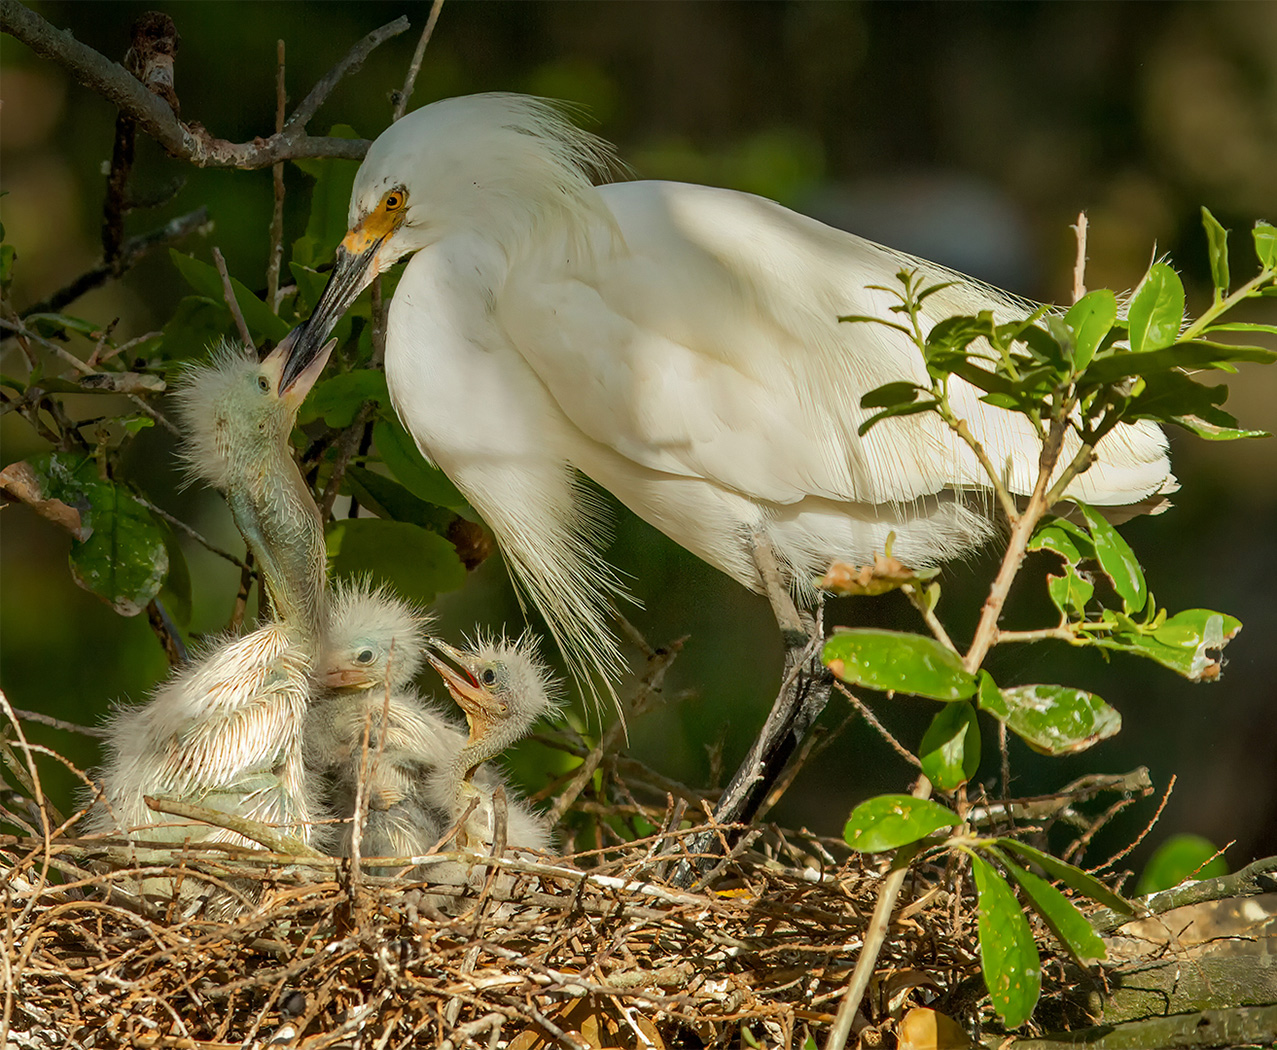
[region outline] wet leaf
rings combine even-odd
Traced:
[[[389,582],[405,598],[425,604],[432,602],[439,593],[459,588],[465,581],[465,570],[453,545],[438,534],[408,523],[369,518],[339,520],[329,525],[326,532],[330,571],[337,576],[357,576],[369,573],[374,579]]]
[[[1228,874],[1229,866],[1214,844],[1208,839],[1199,835],[1181,833],[1172,836],[1155,851],[1141,875],[1135,890],[1137,895],[1144,895],[1175,887],[1189,879],[1206,879]]]
[[[1045,754],[1056,755],[1076,753],[1116,734],[1121,728],[1121,715],[1100,698],[1084,690],[1049,684],[1020,686],[1001,690],[985,688],[982,683],[978,706],[1005,724],[1035,750]]]
[[[978,936],[983,973],[993,1007],[1008,1028],[1018,1027],[1030,1017],[1039,997],[1041,982],[1040,961],[1030,927],[1013,892],[993,867],[981,857],[972,854],[971,859],[978,894]]]
[[[961,821],[953,812],[938,803],[903,794],[888,794],[869,799],[854,808],[844,829],[844,838],[851,847],[862,852],[875,852],[891,849],[917,841],[941,829],[958,825]]]
[[[1150,269],[1133,297],[1128,315],[1130,348],[1137,353],[1169,347],[1178,337],[1184,314],[1184,289],[1179,276],[1167,264],[1155,263]]]
[[[1086,964],[1106,958],[1106,949],[1103,941],[1088,921],[1066,896],[1041,877],[1019,866],[999,851],[989,850],[1002,864],[1008,874],[1022,889],[1034,910],[1039,914],[1060,942],[1080,961]]]
[[[933,639],[909,633],[875,629],[838,630],[825,644],[822,659],[834,674],[845,682],[883,691],[898,691],[945,701],[961,700],[971,696],[975,690],[975,678],[964,670],[959,656]]]
[[[945,791],[951,791],[974,777],[979,765],[981,753],[981,740],[976,712],[969,702],[958,702],[944,705],[933,719],[922,740],[919,753],[923,771],[935,786]]]
[[[1148,600],[1147,585],[1141,568],[1131,548],[1112,525],[1107,522],[1098,512],[1084,504],[1078,504],[1085,518],[1095,545],[1096,557],[1105,573],[1111,580],[1116,591],[1123,601],[1125,613],[1136,614],[1143,610]]]
[[[1076,564],[1083,560],[1095,557],[1094,545],[1089,535],[1081,528],[1068,520],[1060,518],[1045,518],[1035,531],[1028,545],[1030,551],[1049,550],[1058,554],[1070,564]]]

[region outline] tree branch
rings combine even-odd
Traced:
[[[169,106],[120,65],[75,39],[69,31],[59,30],[16,0],[0,0],[0,28],[41,56],[64,67],[80,84],[99,94],[136,120],[137,127],[155,139],[169,154],[199,167],[265,168],[283,160],[308,157],[331,157],[362,159],[370,143],[366,140],[309,136],[304,128],[341,78],[357,70],[376,46],[410,28],[404,16],[368,34],[314,86],[279,134],[239,144],[215,137],[199,124],[182,122]]]

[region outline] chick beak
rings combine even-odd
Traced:
[[[296,351],[296,345],[302,328],[294,328],[260,364],[263,372],[275,386],[281,399],[291,412],[296,412],[320,376],[336,345],[336,339],[332,339],[322,346],[309,362],[288,381],[285,375]]]
[[[494,698],[465,672],[460,672],[436,654],[443,653],[460,666],[465,667],[462,655],[450,646],[438,641],[430,643],[433,651],[427,651],[427,660],[444,681],[450,693],[465,714],[470,727],[472,740],[481,738],[494,723],[491,708],[495,702]]]
[[[375,684],[373,678],[364,670],[352,667],[330,669],[321,676],[325,686],[331,689],[360,689],[367,688]]]

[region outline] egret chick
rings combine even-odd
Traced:
[[[527,734],[538,719],[558,709],[559,688],[538,653],[534,636],[526,633],[517,639],[479,637],[470,650],[458,650],[436,639],[426,657],[444,681],[452,697],[463,710],[469,726],[469,736],[464,746],[455,752],[451,762],[431,779],[437,804],[446,808],[454,822],[465,818],[457,836],[461,845],[492,845],[496,833],[492,787],[480,778],[480,767]],[[549,844],[549,829],[522,801],[510,800],[507,816],[507,846],[545,849]],[[454,666],[439,657],[447,656]]]
[[[257,559],[273,618],[252,633],[211,644],[198,659],[170,676],[145,704],[116,711],[109,722],[102,781],[109,814],[101,805],[90,815],[91,826],[102,832],[118,827],[144,840],[229,842],[256,846],[233,832],[201,824],[178,825],[145,805],[145,795],[173,798],[287,829],[305,842],[310,836],[311,809],[301,752],[302,720],[311,690],[311,676],[322,649],[327,614],[324,591],[325,547],[319,514],[291,454],[288,438],[302,401],[318,376],[327,351],[291,382],[280,384],[286,349],[282,347],[261,362],[246,348],[224,344],[209,363],[190,369],[177,395],[185,430],[184,458],[191,476],[223,490],[236,522]]]

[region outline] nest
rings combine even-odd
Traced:
[[[576,835],[603,845],[558,856],[452,850],[417,859],[412,877],[379,877],[382,861],[309,857],[223,844],[157,848],[118,839],[76,837],[76,818],[63,819],[42,799],[32,753],[43,750],[20,739],[21,749],[2,748],[18,788],[9,792],[0,820],[20,833],[0,836],[7,965],[3,1022],[15,1047],[467,1047],[803,1047],[823,1040],[846,990],[885,871],[885,861],[853,854],[841,840],[768,827],[713,830],[723,853],[690,891],[667,881],[701,827],[688,827],[696,806],[656,776],[627,792],[623,806],[576,800]],[[927,1004],[975,1028],[992,1019],[980,975],[973,900],[953,871],[925,864],[910,871],[854,1030],[861,1046],[883,1045],[909,1007]],[[470,884],[445,888],[428,881],[430,865],[459,860],[472,866]],[[1044,954],[1044,1000],[1069,986],[1061,960]],[[168,880],[165,894],[139,893],[141,878]],[[654,833],[628,840],[617,829],[645,827]],[[238,913],[219,919],[217,902],[229,900]]]

